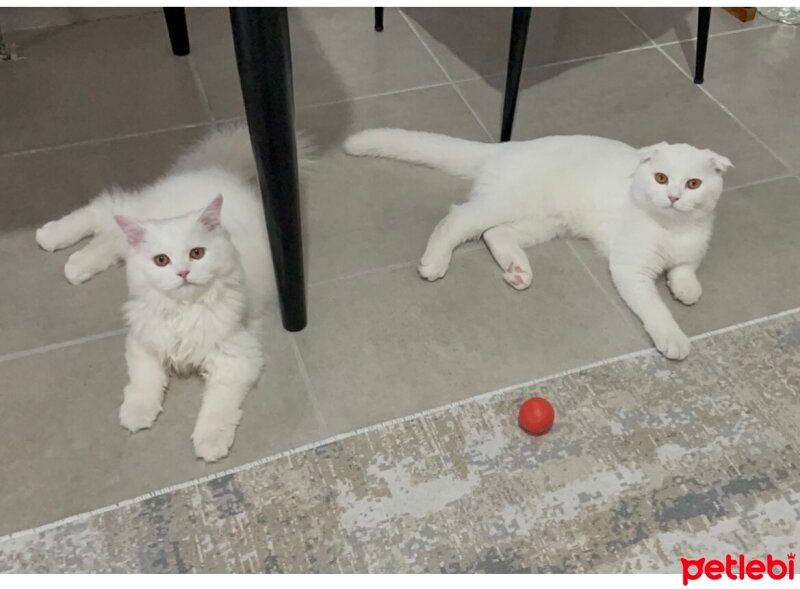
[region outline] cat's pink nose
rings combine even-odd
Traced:
[[[177,272],[177,274],[180,277],[184,279],[188,276],[189,272],[188,270],[184,270]]]
[[[678,196],[669,195],[668,198],[671,204],[673,204],[677,201],[678,201],[680,197]]]

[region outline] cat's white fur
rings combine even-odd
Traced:
[[[689,353],[691,344],[656,291],[655,279],[665,272],[674,298],[688,305],[698,302],[703,288],[695,275],[711,236],[715,207],[723,189],[722,173],[733,164],[723,156],[684,144],[663,143],[639,149],[611,139],[587,136],[553,136],[522,142],[487,144],[428,133],[395,129],[371,129],[349,137],[343,147],[351,155],[385,157],[431,166],[474,181],[468,202],[452,207],[448,215],[435,227],[417,270],[427,280],[440,279],[448,269],[453,249],[462,242],[482,236],[511,287],[522,290],[531,285],[532,271],[523,248],[565,235],[589,239],[608,260],[613,281],[624,301],[641,320],[657,349],[670,359],[684,359]],[[654,176],[658,173],[668,176],[668,183],[660,184]],[[693,178],[703,182],[695,190],[686,185]]]
[[[192,439],[197,456],[211,462],[228,455],[241,415],[240,405],[261,374],[263,362],[262,351],[258,337],[264,313],[275,297],[274,277],[261,200],[256,186],[256,168],[246,127],[240,125],[215,130],[183,156],[165,176],[141,190],[127,191],[115,188],[103,192],[88,205],[38,229],[35,239],[44,250],[56,251],[91,235],[93,240],[70,256],[63,271],[72,284],[81,283],[121,260],[125,259],[129,294],[124,311],[129,330],[126,340],[126,357],[130,381],[125,388],[119,415],[121,425],[132,432],[151,427],[161,411],[169,373],[199,372],[207,382]],[[306,167],[308,146],[299,137],[300,165]],[[153,259],[162,253],[171,260],[162,268]],[[204,248],[204,255],[197,260],[189,257],[193,248]]]

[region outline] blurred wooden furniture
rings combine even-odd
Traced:
[[[724,10],[742,22],[748,22],[754,19],[758,10],[754,7],[735,7],[733,8],[724,8]]]

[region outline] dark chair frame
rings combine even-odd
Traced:
[[[532,12],[531,8],[518,7],[512,9],[512,20],[503,107],[500,141],[505,142],[510,140],[512,132],[528,34],[530,20]],[[694,82],[700,85],[703,81],[710,24],[711,8],[698,8],[698,30]],[[375,8],[375,31],[384,31],[384,8]]]
[[[230,15],[236,59],[245,107],[245,112],[255,159],[272,256],[283,323],[287,331],[300,331],[306,326],[307,317],[294,111],[290,38],[287,8],[230,8]],[[509,141],[511,137],[532,8],[513,8],[500,141]],[[190,48],[185,8],[163,8],[173,54],[179,56],[189,55]],[[711,8],[699,8],[697,48],[694,81],[698,84],[703,82],[709,31]],[[374,8],[374,29],[379,32],[384,29],[384,8]]]

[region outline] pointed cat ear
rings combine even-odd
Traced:
[[[707,154],[711,160],[712,164],[718,172],[725,172],[730,168],[734,167],[731,161],[726,157],[718,154],[710,150],[706,150]]]
[[[655,153],[669,145],[667,142],[660,142],[660,143],[645,147],[641,148],[638,150],[641,158],[641,162],[646,162],[650,160],[655,154]]]
[[[145,230],[143,226],[137,221],[128,217],[115,214],[114,219],[125,235],[129,245],[136,246],[144,240]]]
[[[221,209],[223,201],[222,195],[220,193],[203,211],[198,220],[200,223],[210,230],[216,229],[220,225],[221,219]]]

